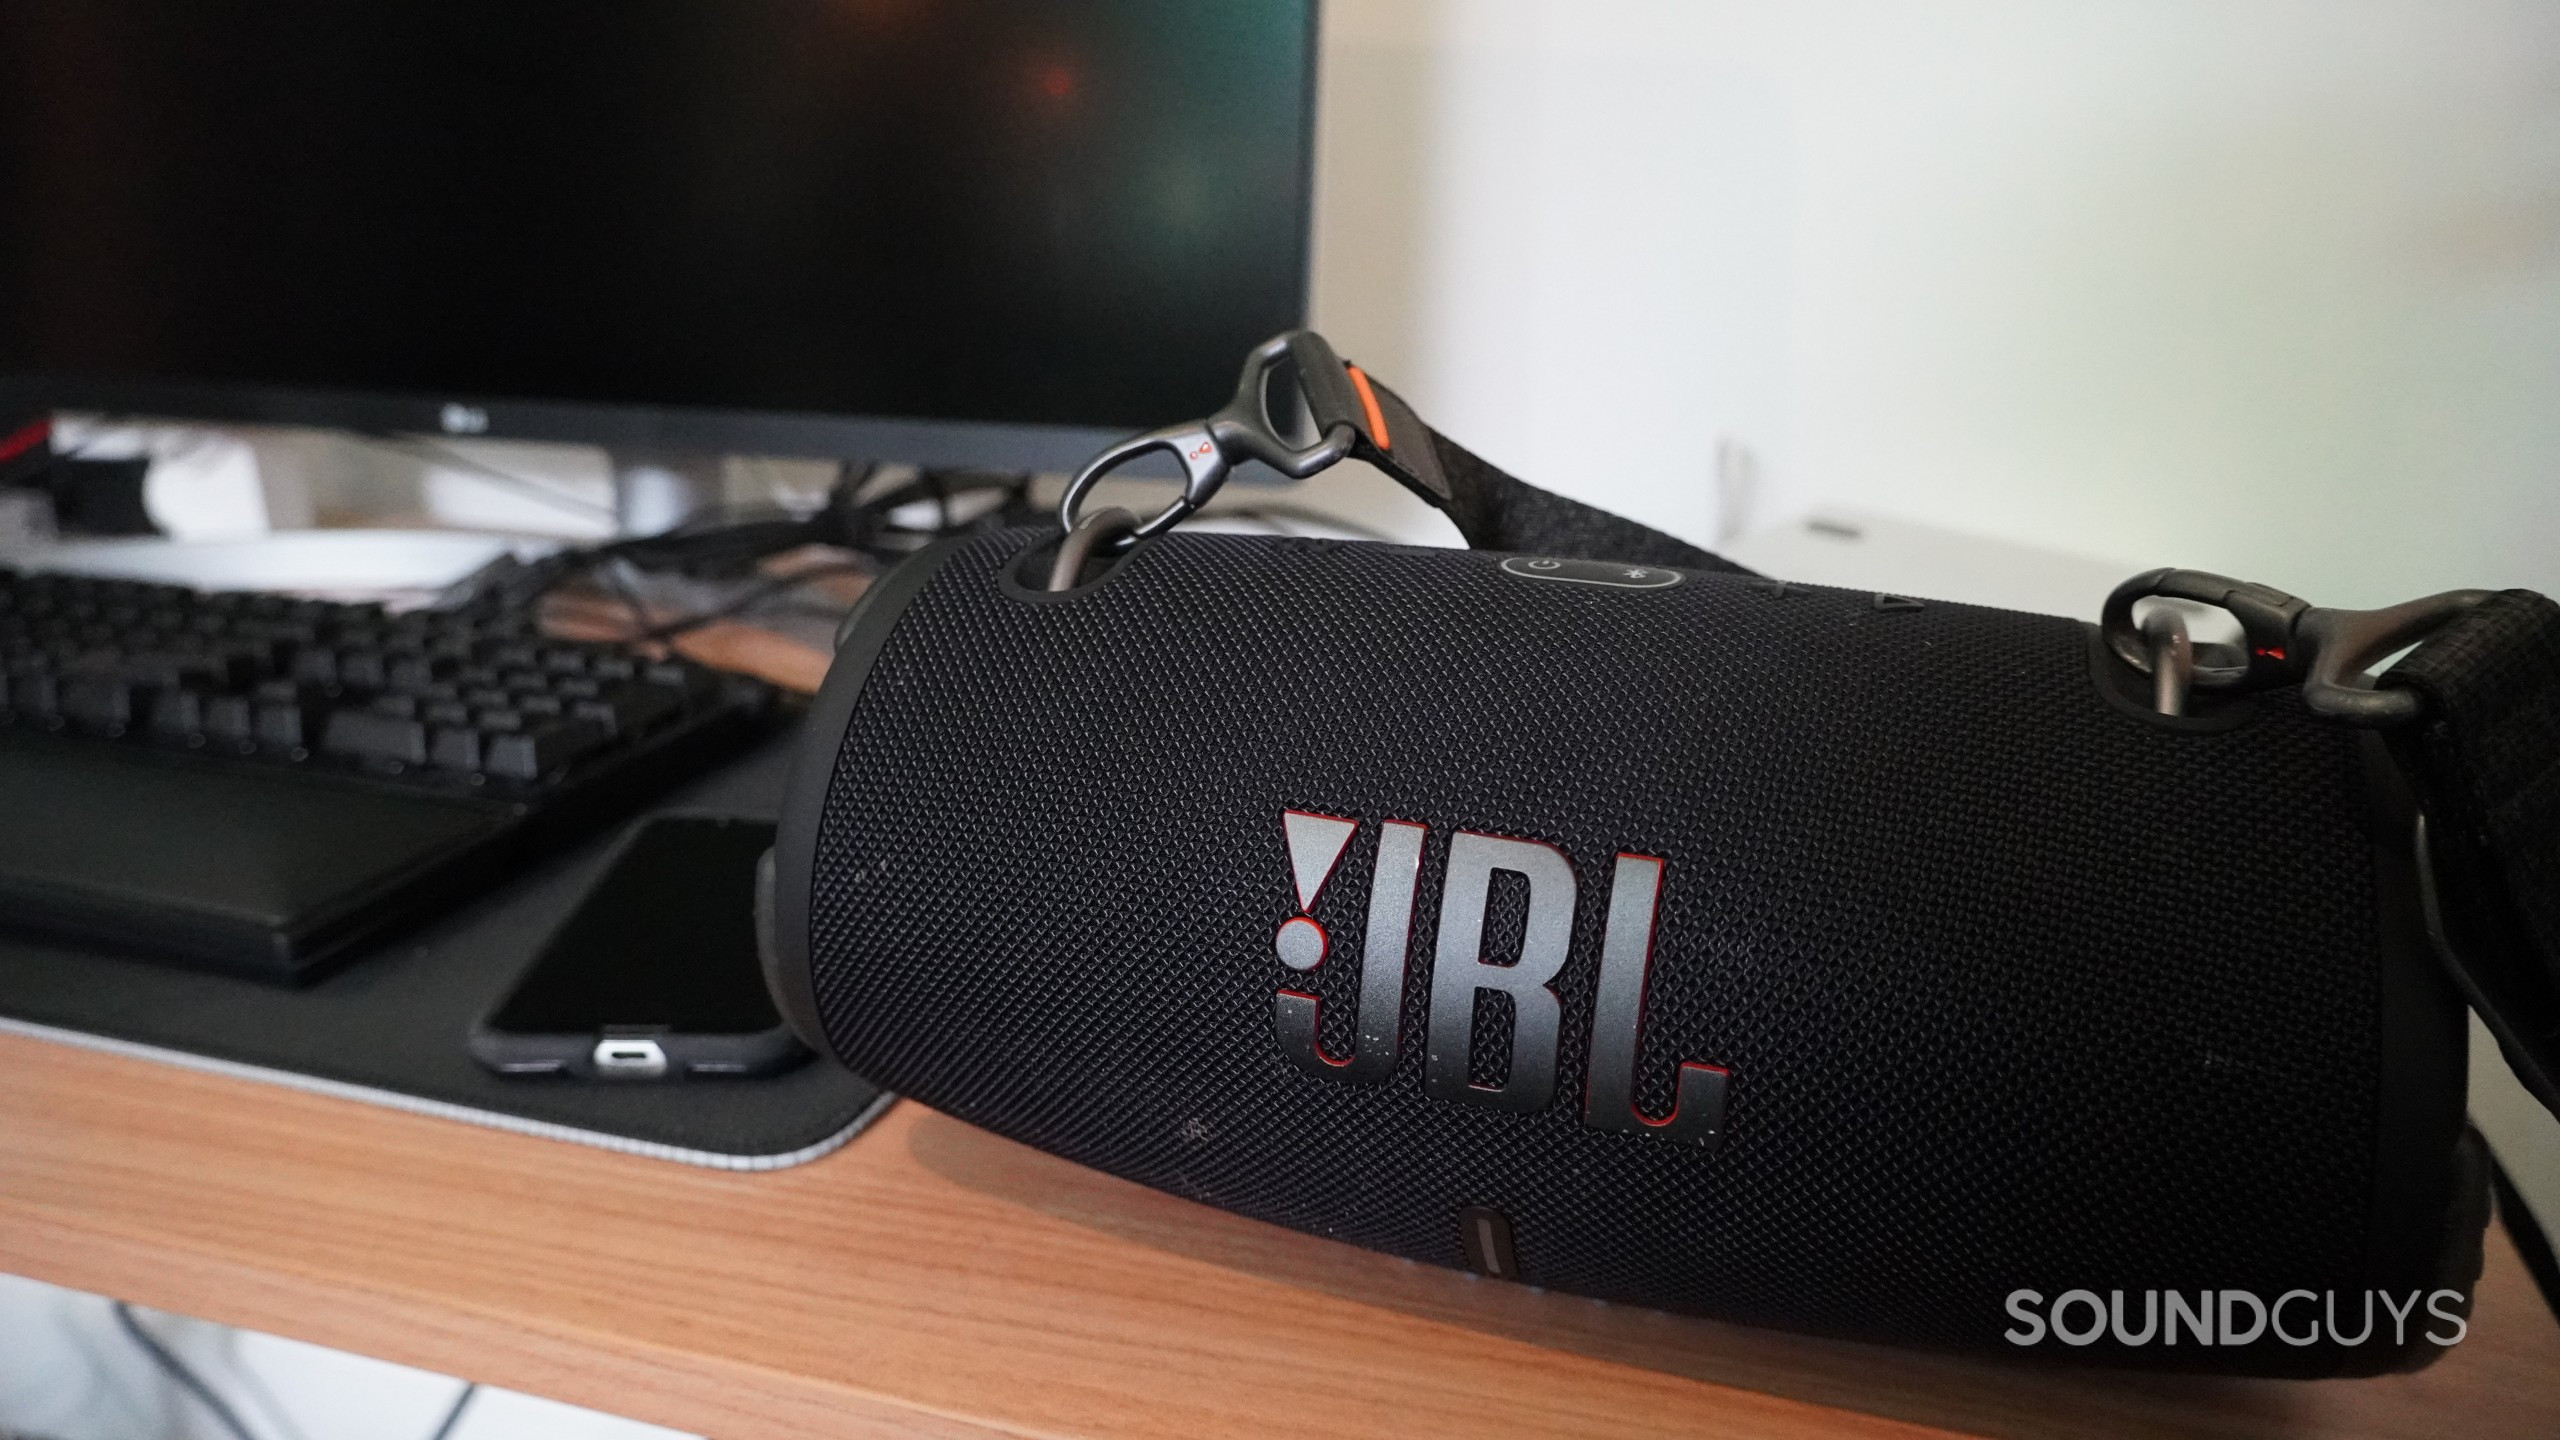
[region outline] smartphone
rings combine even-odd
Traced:
[[[644,820],[623,839],[599,878],[500,1002],[470,1031],[469,1052],[484,1067],[506,1076],[556,1075],[643,1081],[766,1074],[797,1064],[810,1055],[781,1019],[767,991],[758,955],[755,919],[755,877],[760,858],[774,841],[771,823],[713,816],[667,815]]]

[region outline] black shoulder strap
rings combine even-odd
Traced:
[[[2421,866],[2431,931],[2450,971],[2501,1046],[2516,1075],[2544,1106],[2560,1116],[2560,606],[2533,591],[2506,591],[2459,615],[2384,674],[2380,685],[2417,690],[2426,700],[2422,721],[2391,733],[2390,746],[2427,816]],[[1471,547],[1752,573],[1710,552],[1608,512],[1537,489],[1497,469],[1432,429],[1389,388],[1349,366],[1363,411],[1352,452],[1448,513]]]
[[[1352,451],[1448,514],[1471,548],[1751,574],[1750,570],[1676,537],[1600,509],[1534,487],[1507,474],[1429,427],[1391,389],[1351,366],[1366,413]]]
[[[2382,687],[2415,689],[2427,700],[2422,720],[2388,734],[2393,755],[2419,795],[2427,826],[2423,867],[2430,885],[2429,920],[2445,959],[2522,1083],[2548,1108],[2560,1115],[2560,605],[2530,591],[2510,590],[2467,610],[2381,676]]]

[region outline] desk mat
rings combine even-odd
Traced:
[[[805,1162],[844,1144],[893,1098],[824,1058],[774,1077],[631,1084],[557,1077],[503,1079],[478,1067],[463,1047],[467,1028],[496,1000],[600,871],[622,827],[613,825],[578,846],[531,863],[511,882],[433,921],[407,931],[306,989],[288,991],[233,977],[167,967],[73,944],[0,935],[0,1029],[506,1129],[721,1169],[763,1170]],[[649,807],[770,818],[778,809],[792,738],[786,734]]]

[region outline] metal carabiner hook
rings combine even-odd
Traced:
[[[1082,582],[1083,572],[1098,550],[1135,532],[1139,524],[1133,513],[1118,507],[1107,507],[1083,516],[1061,541],[1046,580],[1045,590],[1053,593],[1069,590]]]
[[[2154,689],[2154,709],[2163,716],[2182,717],[2196,670],[2192,643],[2183,619],[2175,610],[2162,606],[2142,618],[2141,633],[2147,643]]]
[[[1072,478],[1059,504],[1061,533],[1074,532],[1085,497],[1102,478],[1138,458],[1158,451],[1174,455],[1184,470],[1184,489],[1162,511],[1110,542],[1109,553],[1116,553],[1139,541],[1165,532],[1199,509],[1223,486],[1234,465],[1214,432],[1213,422],[1200,422],[1149,432],[1119,443],[1091,460]]]
[[[2299,680],[2305,661],[2292,644],[2295,624],[2310,607],[2307,602],[2269,587],[2206,572],[2165,567],[2139,574],[2115,588],[2103,606],[2100,624],[2107,643],[2117,657],[2145,674],[2152,674],[2151,645],[2133,616],[2138,601],[2154,597],[2181,599],[2224,610],[2238,620],[2245,638],[2239,664],[2195,662],[2192,685],[2201,690],[2269,688]]]
[[[2185,599],[2227,611],[2241,623],[2245,650],[2238,664],[2191,663],[2194,689],[2261,690],[2299,682],[2305,706],[2320,716],[2360,726],[2388,727],[2416,719],[2424,701],[2409,689],[2376,689],[2363,672],[2396,651],[2420,641],[2494,594],[2485,590],[2454,590],[2374,611],[2321,608],[2274,589],[2206,572],[2163,568],[2132,577],[2110,595],[2102,611],[2100,630],[2115,656],[2142,673],[2158,675],[2155,648],[2163,632],[2135,621],[2135,605],[2151,597]],[[2164,711],[2168,688],[2160,689]]]
[[[1237,465],[1255,459],[1292,478],[1305,478],[1347,457],[1359,438],[1357,401],[1343,363],[1315,332],[1299,329],[1266,341],[1251,353],[1230,403],[1208,419],[1146,432],[1106,449],[1075,474],[1060,499],[1059,520],[1062,533],[1075,531],[1083,501],[1101,479],[1142,456],[1160,451],[1175,456],[1184,471],[1183,490],[1162,511],[1111,543],[1106,553],[1117,553],[1142,540],[1164,533],[1198,510],[1221,488]],[[1268,394],[1272,375],[1283,362],[1291,364],[1318,431],[1314,444],[1292,446],[1271,418]]]

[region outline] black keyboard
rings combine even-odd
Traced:
[[[678,660],[654,660],[623,647],[545,639],[524,609],[486,606],[392,614],[380,607],[0,569],[0,923],[293,982],[466,886],[494,879],[532,846],[555,845],[603,822],[665,783],[702,771],[753,737],[772,697],[764,685]]]

